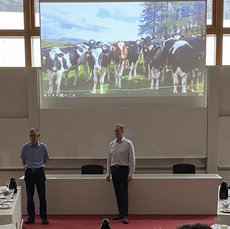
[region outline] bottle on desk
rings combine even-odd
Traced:
[[[219,190],[219,198],[222,199],[228,199],[228,184],[226,182],[222,182]]]
[[[11,179],[10,177],[9,186],[8,188],[11,189],[13,189],[15,194],[16,192],[17,194],[17,185],[16,181],[14,177],[12,177]]]

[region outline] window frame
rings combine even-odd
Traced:
[[[24,29],[20,30],[0,30],[0,36],[4,36],[8,37],[13,36],[11,37],[20,36],[24,37],[25,45],[25,66],[28,67],[32,67],[31,42],[31,38],[34,36],[40,36],[40,32],[38,27],[35,27],[35,18],[34,5],[34,1],[30,0],[23,0],[24,20]]]
[[[212,1],[213,3],[212,10],[213,12],[212,25],[208,25],[207,28],[207,34],[215,34],[216,36],[216,65],[222,65],[223,44],[223,35],[226,34],[230,34],[230,28],[224,28],[223,25],[223,19],[224,5],[224,1],[222,0],[214,0]]]
[[[23,0],[24,18],[24,29],[22,30],[0,30],[0,36],[23,36],[25,41],[25,63],[26,67],[32,67],[32,46],[31,41],[32,37],[36,36],[40,36],[40,28],[35,26],[35,7],[34,9],[35,4],[34,0]],[[207,25],[207,34],[212,34],[216,35],[216,64],[214,65],[222,65],[222,58],[223,35],[230,34],[230,28],[223,27],[223,23],[224,1],[222,0],[212,0],[212,23],[211,25]]]

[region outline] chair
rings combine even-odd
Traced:
[[[103,174],[104,170],[104,166],[102,165],[92,164],[89,164],[81,166],[81,174]]]
[[[195,174],[195,171],[196,169],[194,164],[180,163],[182,164],[174,164],[173,167],[173,174]]]

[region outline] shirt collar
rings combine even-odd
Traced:
[[[124,135],[121,140],[116,139],[115,141],[119,143],[119,142],[123,142],[125,139]]]
[[[41,146],[40,142],[38,141],[37,145],[35,146]],[[31,142],[29,142],[29,146],[33,146]]]

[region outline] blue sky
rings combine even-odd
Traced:
[[[65,37],[76,38],[88,40],[93,39],[107,42],[111,42],[119,40],[134,40],[138,39],[138,32],[139,18],[143,8],[142,2],[134,2],[126,3],[128,2],[106,3],[90,3],[41,3],[40,7],[41,17],[41,32],[42,38],[46,37],[50,39]]]

